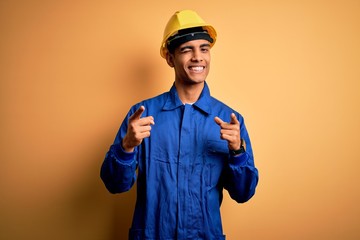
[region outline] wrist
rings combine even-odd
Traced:
[[[243,153],[246,152],[246,144],[244,140],[242,139],[240,139],[240,148],[234,150],[230,149],[229,148],[230,155],[235,156]]]
[[[126,144],[126,140],[125,137],[122,141],[121,145],[123,149],[125,152],[129,152],[130,154],[130,152],[134,152],[134,147],[131,147]]]

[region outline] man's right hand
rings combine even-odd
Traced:
[[[146,116],[148,117],[141,118],[142,113],[144,112],[145,108],[144,106],[140,106],[133,115],[129,117],[127,133],[123,139],[122,144],[123,149],[127,152],[133,152],[135,147],[141,144],[142,140],[150,136],[151,126],[155,124],[154,119],[152,116]]]

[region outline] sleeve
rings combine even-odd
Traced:
[[[254,160],[250,138],[244,123],[244,119],[239,114],[238,118],[240,122],[240,130],[241,138],[245,140],[246,146],[246,152],[236,156],[229,155],[229,160],[228,164],[225,169],[224,180],[224,187],[229,193],[232,199],[233,199],[239,203],[243,203],[249,200],[255,193],[256,185],[257,187],[259,177],[257,168],[255,167]]]
[[[136,173],[137,163],[136,158],[137,152],[137,148],[135,148],[135,151],[130,153],[124,151],[121,144],[123,138],[127,132],[128,120],[134,111],[132,110],[135,108],[132,108],[127,115],[124,120],[119,130],[113,143],[106,154],[100,170],[100,176],[102,180],[109,192],[114,194],[119,193],[125,192],[131,189],[134,184],[136,180]]]

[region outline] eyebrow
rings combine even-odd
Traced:
[[[203,44],[202,45],[201,43],[200,48],[205,47],[210,47],[210,44],[206,43]]]

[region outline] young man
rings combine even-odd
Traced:
[[[132,226],[129,235],[129,239],[225,239],[222,229],[220,210],[223,195],[222,190],[226,189],[234,200],[240,203],[246,202],[254,195],[258,180],[258,172],[255,167],[250,139],[241,115],[210,95],[209,89],[205,81],[210,69],[210,50],[216,40],[216,30],[206,23],[193,11],[185,10],[174,13],[165,29],[163,42],[161,48],[161,55],[175,71],[175,81],[169,92],[141,102],[132,107],[122,124],[113,144],[107,153],[101,169],[101,177],[110,193],[121,193],[129,190],[137,180],[137,198]]]

